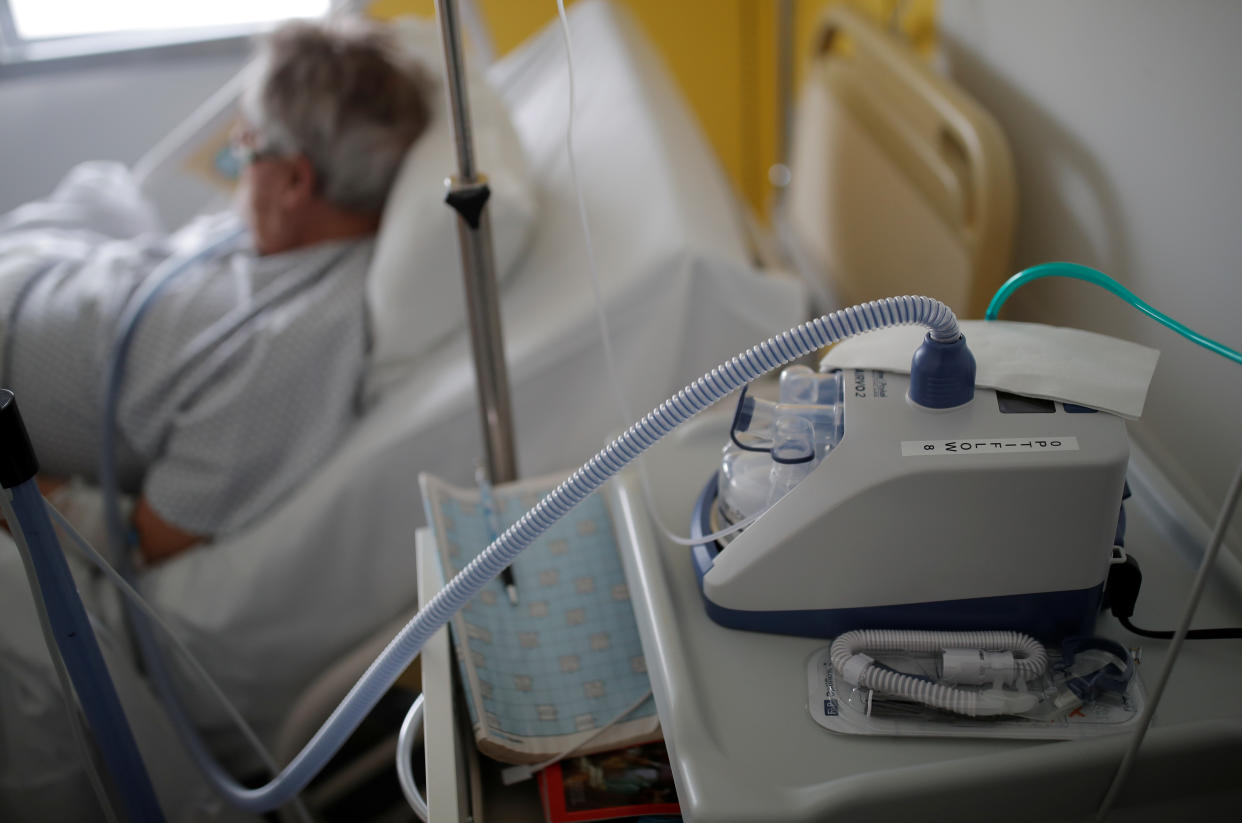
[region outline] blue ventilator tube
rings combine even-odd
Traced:
[[[0,485],[4,490],[4,507],[16,543],[39,586],[34,596],[42,599],[56,648],[48,648],[51,655],[60,654],[105,766],[129,820],[138,823],[164,820],[155,792],[47,512],[36,481],[38,464],[11,390],[0,389]]]

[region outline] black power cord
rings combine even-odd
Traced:
[[[1187,639],[1242,639],[1242,628],[1236,628],[1228,629],[1223,628],[1219,629],[1192,629],[1187,632]],[[1117,617],[1120,624],[1132,633],[1143,637],[1159,639],[1172,639],[1174,632],[1170,630],[1164,631],[1147,630],[1135,626],[1127,617]]]
[[[1110,567],[1106,586],[1105,605],[1124,628],[1137,635],[1148,638],[1161,639],[1173,639],[1174,631],[1147,630],[1137,627],[1129,619],[1133,615],[1142,579],[1141,569],[1136,559],[1128,555],[1124,563],[1114,565]],[[1187,632],[1186,639],[1242,639],[1242,628],[1221,628],[1217,629],[1192,629]]]

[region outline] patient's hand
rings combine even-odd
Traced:
[[[45,498],[49,497],[69,482],[68,478],[40,475],[36,479],[40,492]]]
[[[144,496],[139,499],[133,514],[133,524],[138,534],[141,553],[146,563],[150,565],[164,561],[206,540],[204,536],[188,533],[170,524],[157,514]]]
[[[38,475],[36,480],[40,493],[46,498],[51,495],[69,482],[67,478]],[[5,518],[0,513],[0,528],[7,532],[11,532],[10,526]]]

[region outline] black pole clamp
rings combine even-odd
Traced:
[[[38,474],[39,468],[35,453],[21,417],[14,393],[7,389],[0,389],[0,487],[13,488],[33,478]]]
[[[483,211],[490,196],[490,189],[485,181],[459,187],[455,185],[446,193],[445,202],[459,214],[473,230],[478,230]]]

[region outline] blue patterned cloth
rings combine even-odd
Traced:
[[[607,725],[651,689],[608,506],[598,494],[592,495],[521,554],[512,566],[520,604],[512,606],[500,581],[495,579],[453,619],[452,627],[463,681],[472,692],[469,701],[472,722],[479,724],[479,706],[489,732],[499,737],[525,738],[573,734]],[[468,563],[489,544],[491,532],[477,493],[425,484],[425,500],[447,580]],[[510,526],[554,486],[550,483],[540,490],[498,486],[493,493],[502,529]],[[656,709],[650,700],[626,717],[631,720],[653,716]]]

